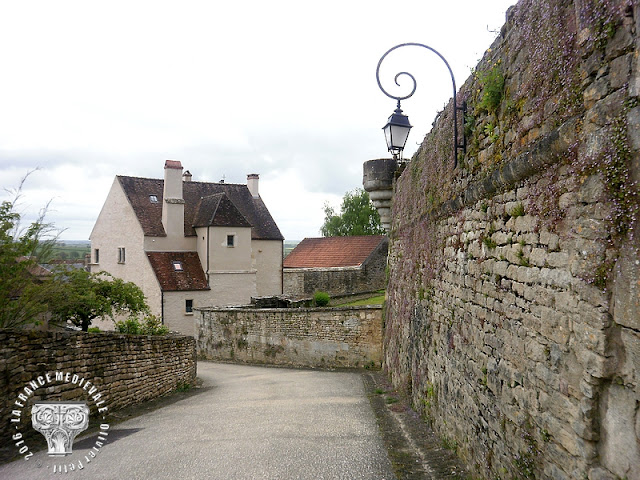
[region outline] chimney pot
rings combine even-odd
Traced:
[[[251,174],[247,175],[247,186],[253,198],[258,198],[259,196],[259,175],[257,174]]]
[[[182,170],[182,165],[180,161],[172,160],[166,160],[165,163],[165,169],[178,169]]]

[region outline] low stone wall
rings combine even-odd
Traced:
[[[384,269],[381,274],[377,274],[373,276],[368,275],[366,269],[362,267],[340,267],[338,268],[287,268],[283,269],[284,283],[284,290],[286,294],[294,297],[311,296],[318,291],[323,291],[333,296],[340,294],[354,294],[364,292],[370,292],[385,289]]]
[[[380,367],[382,358],[382,307],[371,307],[358,308],[314,309],[246,309],[213,308],[200,310],[196,316],[197,342],[198,356],[206,359],[239,362],[321,367]]]
[[[151,336],[95,333],[10,330],[0,330],[0,444],[10,439],[9,427],[15,428],[15,423],[10,423],[10,417],[21,394],[29,399],[21,409],[28,415],[22,415],[20,425],[26,427],[30,422],[29,416],[32,404],[37,401],[52,401],[77,400],[87,397],[89,389],[83,389],[78,379],[83,378],[95,386],[108,410],[112,411],[147,401],[174,391],[178,386],[193,383],[196,376],[195,340],[191,337],[181,336]],[[69,381],[55,382],[55,372],[70,373]],[[91,403],[91,414],[95,416],[97,408]],[[48,373],[54,381],[49,382],[45,379]],[[71,379],[77,375],[75,384]],[[25,392],[25,387],[34,393]]]
[[[318,291],[326,292],[333,296],[346,295],[373,292],[385,289],[386,283],[385,271],[387,263],[388,240],[384,240],[372,253],[363,265],[357,266],[322,268],[283,268],[283,274],[284,294],[293,297],[309,297]]]

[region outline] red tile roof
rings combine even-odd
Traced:
[[[186,291],[209,290],[205,274],[202,268],[197,252],[148,252],[147,256],[161,287],[161,291]],[[181,269],[176,269],[173,262],[179,262]]]
[[[283,268],[322,268],[356,266],[361,266],[380,244],[386,240],[386,236],[345,236],[341,237],[307,238],[299,243],[296,247],[284,260]]]

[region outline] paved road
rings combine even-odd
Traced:
[[[53,474],[54,461],[44,452],[37,453],[29,461],[19,460],[0,466],[0,479],[46,479],[50,478],[99,479],[314,479],[388,479],[395,478],[370,405],[365,393],[361,375],[357,373],[283,369],[202,362],[198,364],[198,375],[204,382],[202,391],[169,405],[113,426],[107,444],[96,454],[96,458],[81,471]],[[76,439],[73,456],[66,457],[65,464],[83,458],[96,439],[94,434],[85,440]]]

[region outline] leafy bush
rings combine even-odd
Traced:
[[[101,332],[99,327],[89,327],[87,331],[90,333],[99,333]]]
[[[120,321],[116,322],[116,329],[119,333],[130,334],[140,334],[140,323],[136,317],[130,317],[124,321]]]
[[[314,294],[314,302],[316,306],[322,307],[328,305],[330,300],[330,297],[328,293],[319,291]]]
[[[131,317],[123,321],[116,322],[116,329],[119,333],[130,334],[155,335],[166,335],[169,331],[168,327],[162,324],[159,318],[153,315],[150,315],[143,320],[142,323],[135,317]]]
[[[162,324],[161,320],[157,316],[151,315],[146,317],[141,327],[140,334],[151,335],[166,335],[169,331],[168,327]]]

